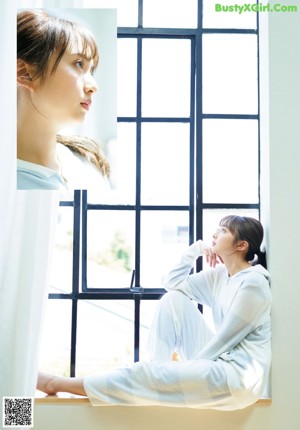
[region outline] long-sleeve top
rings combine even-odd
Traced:
[[[205,245],[202,241],[198,241],[189,247],[186,253],[182,256],[181,260],[165,278],[164,285],[167,290],[179,290],[192,299],[211,308],[216,333],[199,353],[197,358],[213,360],[220,359],[228,363],[226,367],[229,385],[233,391],[239,391],[243,384],[249,385],[255,381],[262,389],[269,372],[271,357],[271,303],[270,278],[268,271],[260,265],[252,266],[230,277],[224,265],[220,264],[213,268],[190,275],[190,271],[197,257],[204,254]]]

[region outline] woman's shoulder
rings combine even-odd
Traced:
[[[59,174],[55,171],[49,168],[33,163],[23,160],[17,159],[17,190],[36,190],[40,189],[42,190],[49,189],[47,190],[61,189],[65,188],[65,184]]]
[[[252,283],[269,285],[270,283],[270,275],[268,271],[262,266],[259,264],[252,266],[245,270],[241,272],[241,273],[247,281],[248,282],[254,281]]]
[[[258,294],[265,297],[265,299],[271,302],[272,298],[271,297],[270,279],[269,272],[264,268],[260,265],[255,265],[244,271],[243,277],[242,279],[241,288],[245,288],[248,290],[250,289],[253,293]]]

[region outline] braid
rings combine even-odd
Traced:
[[[110,166],[108,161],[103,151],[99,147],[97,143],[93,140],[89,138],[78,136],[67,136],[57,135],[57,142],[69,148],[73,152],[78,154],[82,156],[91,163],[95,165],[100,171],[104,177],[109,177],[110,170]]]

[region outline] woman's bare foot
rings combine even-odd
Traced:
[[[41,372],[39,372],[38,375],[37,385],[37,389],[49,395],[55,395],[58,391],[57,386],[56,388],[56,383],[59,378],[59,377],[47,373]]]
[[[37,389],[49,395],[54,395],[59,392],[63,392],[78,395],[87,396],[84,387],[83,378],[73,378],[75,377],[70,378],[59,376],[54,375],[42,372],[39,372],[38,377],[37,385]]]

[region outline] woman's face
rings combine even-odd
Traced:
[[[82,122],[91,105],[92,97],[97,90],[97,85],[93,75],[94,65],[93,60],[86,59],[77,48],[65,52],[54,73],[47,76],[45,80],[41,84],[37,83],[34,87],[31,93],[31,100],[34,107],[41,115],[52,123],[55,127],[60,128]],[[50,60],[49,71],[52,65]]]
[[[236,243],[235,238],[234,236],[226,226],[220,226],[216,231],[213,236],[212,247],[213,252],[218,255],[222,257],[222,258],[233,254],[235,252],[236,248]]]

